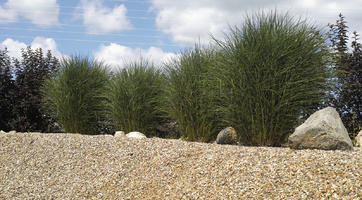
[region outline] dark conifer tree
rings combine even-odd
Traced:
[[[330,25],[330,38],[334,52],[334,61],[333,59],[337,80],[337,84],[334,92],[334,96],[330,103],[335,107],[336,107],[352,139],[353,139],[362,127],[362,62],[361,64],[362,50],[361,45],[358,40],[358,34],[355,32],[353,33],[352,50],[348,49],[348,27],[344,17],[341,13],[335,24]]]
[[[7,53],[8,53],[6,48],[5,50],[0,50],[0,130],[7,131],[11,130],[8,123],[13,116],[12,114],[13,100],[14,86],[15,88],[14,83],[11,70],[12,70],[11,65],[11,60]]]

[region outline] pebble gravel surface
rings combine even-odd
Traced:
[[[192,142],[187,142],[179,140],[154,138],[140,139],[128,138],[124,136],[116,137],[109,135],[90,136],[75,134],[14,133],[16,134],[0,134],[0,199],[294,199],[353,199],[360,200],[362,196],[361,175],[362,169],[361,148],[357,148],[353,151],[295,150],[287,148],[263,147],[250,147],[231,145],[222,145]]]

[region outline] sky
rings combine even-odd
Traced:
[[[224,34],[228,31],[230,26],[240,26],[247,15],[265,10],[276,10],[282,13],[286,12],[297,18],[305,18],[314,24],[327,29],[328,23],[334,23],[341,12],[346,18],[347,24],[351,32],[356,31],[362,35],[362,0],[335,1],[331,0],[181,0],[46,0],[0,0],[0,49],[7,48],[10,56],[19,58],[21,54],[21,49],[27,46],[49,50],[58,58],[76,55],[88,56],[104,62],[115,68],[124,67],[124,63],[132,61],[140,57],[147,58],[157,65],[167,61],[184,50],[193,47],[195,43],[209,44],[211,35],[219,39],[223,38]]]

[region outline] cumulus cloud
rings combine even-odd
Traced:
[[[128,30],[132,28],[130,21],[126,18],[127,8],[123,4],[118,6],[111,9],[103,6],[102,1],[98,0],[81,0],[81,6],[83,14],[83,22],[86,26],[89,33],[100,34],[108,33],[117,31]]]
[[[162,49],[155,47],[151,47],[147,49],[136,48],[132,48],[114,43],[109,44],[111,45],[106,46],[104,45],[100,46],[99,51],[95,52],[94,57],[98,60],[105,62],[107,64],[112,66],[116,68],[118,67],[123,68],[125,63],[128,63],[136,60],[140,58],[151,59],[149,60],[155,64],[155,66],[159,66],[163,63],[176,56],[177,54],[164,52]]]
[[[0,49],[4,49],[7,48],[9,57],[12,57],[20,59],[21,57],[21,49],[23,49],[27,47],[28,46],[24,43],[16,40],[14,40],[10,38],[6,38],[0,45]]]
[[[53,56],[54,56],[61,59],[62,55],[57,48],[55,40],[51,38],[36,37],[32,42],[30,45],[32,49],[42,48],[43,52],[48,52],[46,51],[51,50]],[[22,42],[8,38],[6,39],[0,43],[0,49],[4,49],[7,48],[9,57],[13,57],[19,59],[21,58],[21,49],[25,49],[28,45]]]
[[[29,20],[34,24],[38,25],[47,26],[54,25],[58,24],[59,6],[55,0],[31,0],[33,1],[25,0],[8,0],[4,5],[0,5],[0,23],[7,23],[16,22],[19,16]]]
[[[62,54],[58,51],[56,43],[54,39],[52,38],[37,37],[32,41],[31,46],[34,50],[35,49],[41,48],[44,52],[47,52],[49,50],[51,51],[52,55],[58,58],[61,58],[62,56]]]
[[[197,1],[191,0],[176,1],[158,0],[151,0],[152,4],[151,8],[156,14],[156,25],[161,31],[171,36],[173,40],[179,44],[188,46],[193,44],[197,41],[203,43],[207,43],[210,39],[210,35],[220,38],[227,31],[229,26],[240,25],[244,17],[248,14],[264,10],[272,10],[276,9],[280,12],[288,12],[295,16],[307,17],[314,23],[320,24],[321,26],[325,26],[329,23],[335,22],[340,11],[346,16],[350,30],[356,30],[361,33],[361,29],[358,30],[358,22],[362,21],[362,16],[360,13],[362,6],[362,1],[341,1],[319,0],[298,0],[294,1],[286,0],[263,0],[259,1],[241,0],[201,0]]]

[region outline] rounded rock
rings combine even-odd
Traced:
[[[135,138],[140,139],[147,138],[144,134],[136,131],[135,132],[131,132],[125,135],[129,138]]]
[[[125,136],[125,132],[123,131],[116,131],[114,135],[114,137],[124,137]]]
[[[221,130],[217,136],[216,143],[219,144],[237,144],[237,135],[235,129],[232,127],[228,127],[222,130]]]

